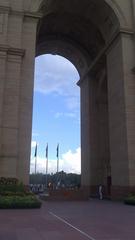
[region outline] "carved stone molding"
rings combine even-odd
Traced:
[[[8,51],[9,56],[10,55],[14,55],[22,57],[24,57],[25,53],[25,50],[23,49],[13,48],[9,48]]]
[[[4,14],[2,13],[0,13],[0,33],[4,32],[3,31],[4,19]]]
[[[12,48],[8,46],[0,45],[0,58],[3,58],[6,59],[6,57],[8,61],[17,62],[21,62],[23,57],[24,57],[25,53],[25,50],[24,49]]]
[[[135,74],[135,67],[132,68],[132,73]]]
[[[0,13],[6,13],[10,12],[11,8],[10,7],[0,6]]]
[[[0,52],[4,52],[10,55],[14,55],[22,57],[24,57],[25,53],[25,50],[24,49],[12,48],[9,46],[4,45],[0,45]]]

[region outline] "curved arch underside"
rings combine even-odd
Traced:
[[[78,65],[71,56],[71,48],[68,55],[67,47],[70,45],[77,49],[81,52],[85,59],[86,63],[82,62],[85,65],[89,64],[98,54],[105,45],[119,29],[119,22],[114,12],[104,0],[97,1],[93,0],[89,0],[79,1],[79,5],[77,0],[65,0],[61,1],[57,0],[50,0],[48,1],[43,1],[40,11],[42,11],[43,17],[40,22],[38,27],[37,42],[37,55],[49,52],[55,54],[60,54],[63,56],[68,58],[79,70]],[[64,41],[65,43],[65,54],[63,49],[64,47]],[[63,42],[63,46],[61,48],[61,42]]]

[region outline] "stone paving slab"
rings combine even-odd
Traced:
[[[31,210],[0,210],[0,240],[67,240],[109,240],[135,240],[135,206],[128,206],[121,203],[116,203],[109,201],[105,201],[91,200],[84,202],[44,202],[41,209]]]

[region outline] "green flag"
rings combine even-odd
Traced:
[[[58,159],[59,155],[59,143],[57,146],[56,152],[56,156]]]
[[[35,151],[34,157],[37,157],[37,144],[36,142]]]
[[[46,158],[48,158],[48,144],[47,142],[46,151]]]

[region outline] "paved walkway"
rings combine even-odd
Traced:
[[[107,201],[91,200],[87,202],[45,202],[41,209],[33,210],[0,210],[0,240],[89,240],[135,240],[135,207],[131,206],[127,206],[123,204],[119,203],[114,203]]]

